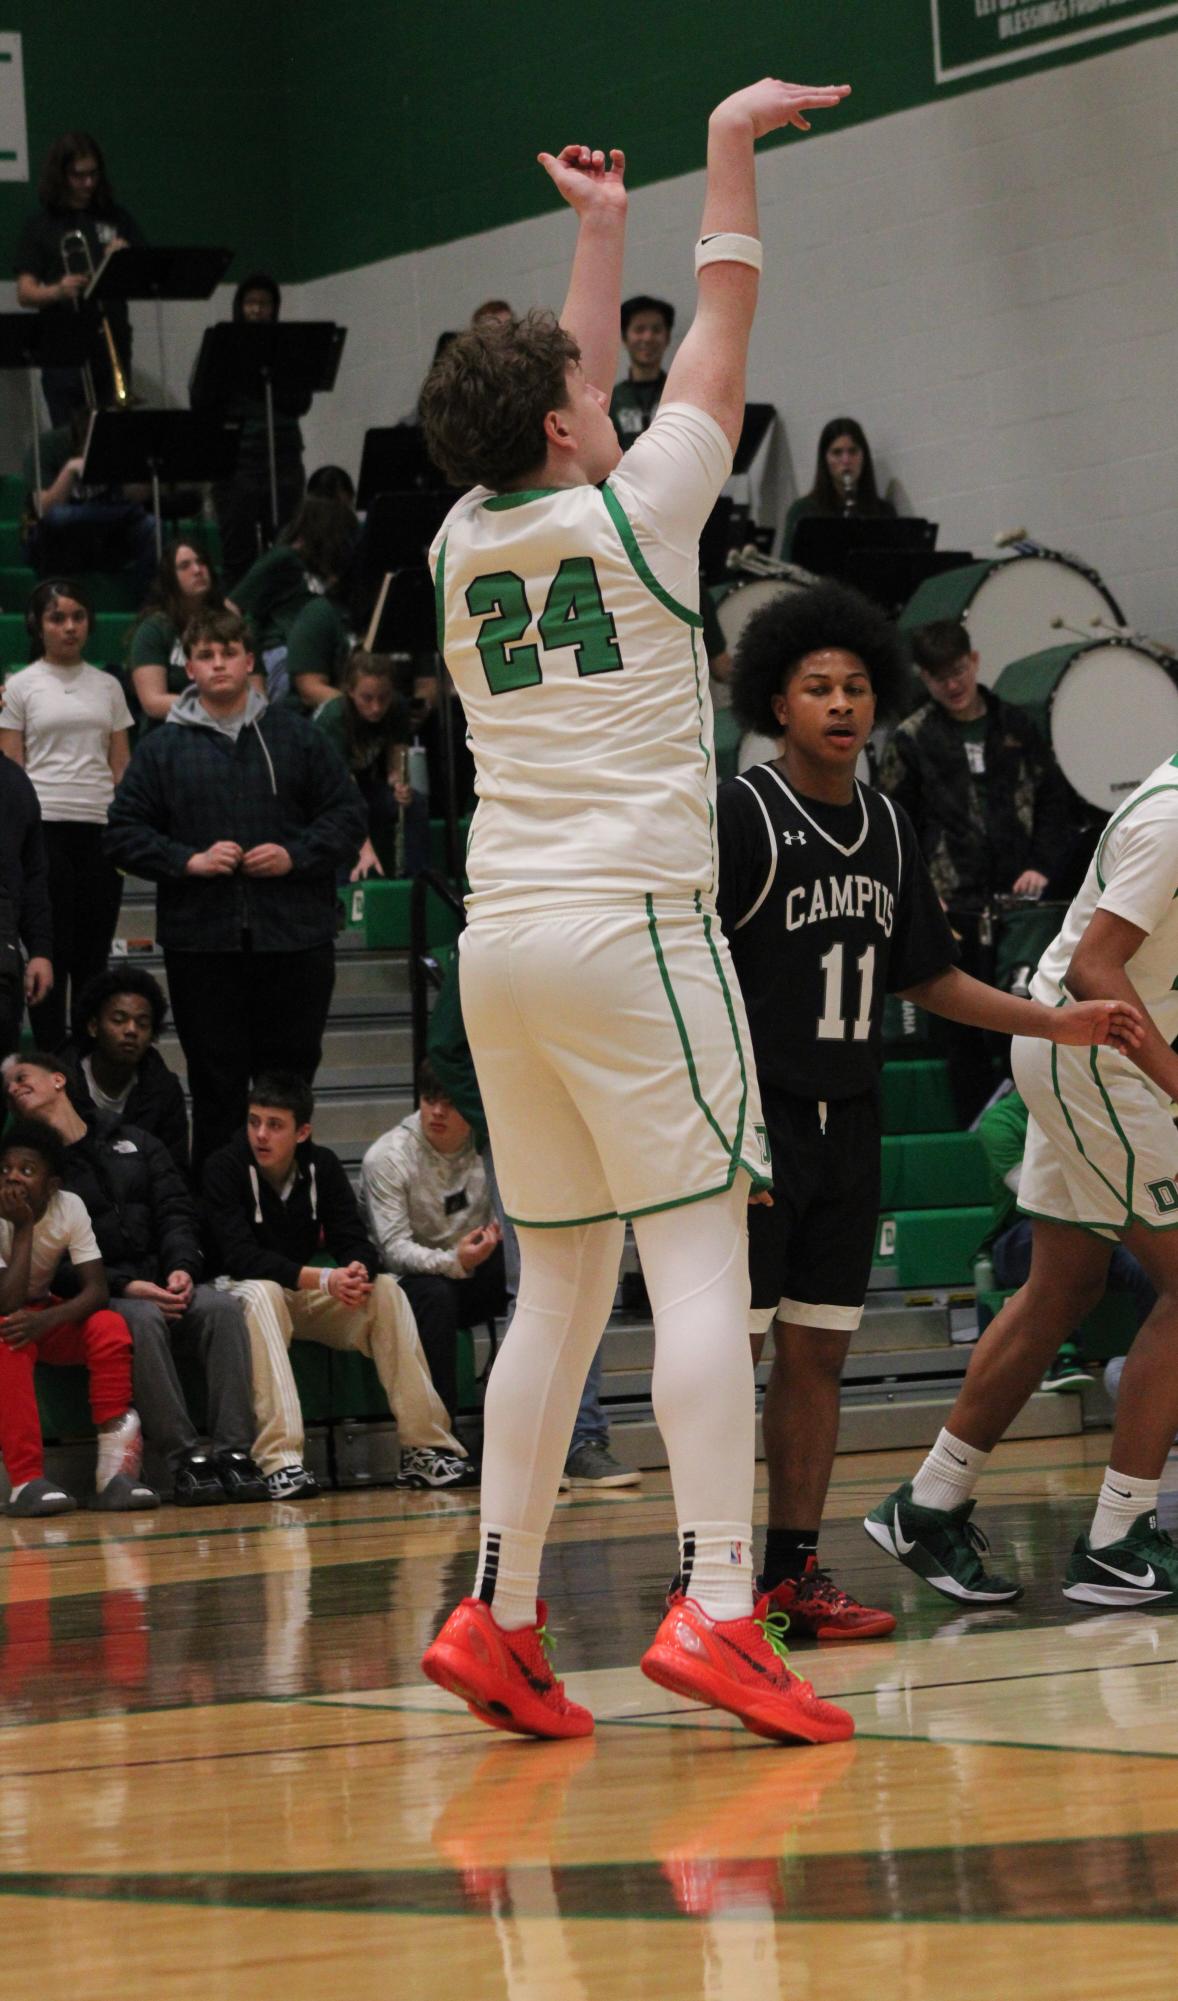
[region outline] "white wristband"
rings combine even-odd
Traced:
[[[319,1289],[326,1291],[330,1291],[330,1280],[334,1267],[321,1267],[319,1271]]]
[[[695,249],[695,269],[697,274],[707,265],[721,261],[741,263],[760,272],[763,267],[763,252],[760,240],[748,235],[730,232],[717,232],[698,240]]]

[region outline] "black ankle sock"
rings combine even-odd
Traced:
[[[768,1590],[788,1579],[799,1579],[804,1572],[808,1558],[817,1553],[818,1529],[776,1529],[771,1527],[766,1530],[765,1554],[762,1570],[762,1582]]]

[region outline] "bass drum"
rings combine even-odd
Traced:
[[[1051,745],[1064,777],[1084,801],[1106,813],[1113,812],[1178,742],[1178,664],[1167,653],[1135,641],[1112,639],[1049,648],[1008,664],[994,684],[999,696],[1027,709]]]
[[[1041,650],[1059,646],[1060,630],[1087,633],[1102,624],[1123,625],[1124,619],[1117,603],[1098,576],[1072,558],[1045,551],[977,562],[929,578],[918,588],[900,616],[900,625],[905,631],[940,619],[964,622],[980,661],[980,681],[994,686],[1006,665]]]

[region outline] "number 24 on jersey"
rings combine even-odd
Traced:
[[[542,681],[541,646],[523,640],[534,619],[523,577],[506,570],[476,577],[465,592],[469,614],[482,620],[476,641],[492,696],[535,685]],[[624,664],[616,634],[616,620],[605,610],[594,562],[582,555],[562,561],[536,626],[543,651],[574,648],[577,674],[583,676],[621,671]]]

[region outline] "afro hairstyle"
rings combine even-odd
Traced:
[[[34,1153],[42,1159],[50,1176],[60,1181],[64,1180],[67,1165],[65,1140],[47,1122],[27,1117],[11,1120],[0,1140],[0,1160],[9,1152],[20,1149]]]
[[[749,617],[735,649],[731,706],[745,729],[770,737],[780,736],[782,730],[772,709],[772,698],[780,692],[801,661],[812,653],[838,648],[860,659],[871,681],[879,715],[901,712],[911,677],[903,641],[897,627],[862,593],[834,581],[822,580],[799,589],[788,589]]]

